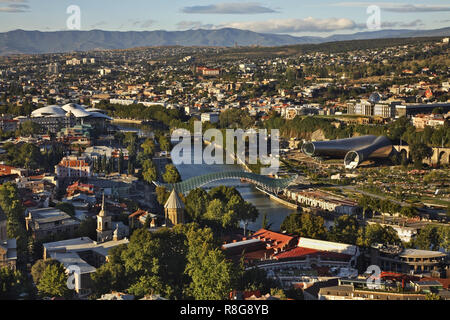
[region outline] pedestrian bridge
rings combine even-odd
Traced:
[[[283,179],[274,179],[270,177],[248,172],[240,171],[234,172],[221,172],[208,174],[191,178],[172,185],[156,182],[153,183],[157,186],[163,186],[170,190],[174,188],[179,193],[185,194],[194,189],[199,188],[215,181],[234,179],[240,179],[253,184],[268,192],[277,193],[286,188],[297,179],[298,175],[294,175]]]

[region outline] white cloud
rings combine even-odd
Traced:
[[[7,13],[15,13],[28,12],[30,8],[28,4],[24,4],[27,3],[27,0],[0,0],[0,3],[4,3],[8,5],[5,7],[0,7],[0,12]]]
[[[409,22],[382,22],[382,28],[409,28],[423,26],[425,25],[423,21],[419,19]]]
[[[273,13],[277,11],[268,7],[263,6],[256,2],[245,2],[243,3],[221,3],[209,5],[195,6],[190,6],[182,8],[181,12],[192,14],[252,14]]]
[[[450,11],[450,5],[448,4],[437,5],[425,4],[416,4],[400,3],[380,2],[376,3],[370,2],[343,2],[339,3],[332,4],[335,6],[346,7],[367,7],[371,5],[375,5],[378,6],[385,11],[400,13],[412,13],[416,12],[420,13],[427,12],[437,12]]]
[[[248,22],[234,22],[219,26],[222,27],[227,27],[246,30],[263,33],[287,33],[310,32],[326,32],[338,30],[351,30],[361,28],[353,21],[346,18],[333,18],[319,19],[311,17],[303,19],[271,19],[266,21]]]

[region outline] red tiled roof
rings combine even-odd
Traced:
[[[45,174],[41,174],[43,175],[32,176],[28,177],[32,180],[40,180],[44,178],[45,176]]]
[[[84,160],[62,160],[59,164],[59,166],[72,167],[86,167],[90,165]]]
[[[137,216],[139,216],[143,215],[147,213],[145,210],[140,209],[135,212],[129,215],[129,218]]]
[[[283,252],[274,256],[277,259],[295,258],[299,258],[305,256],[314,254],[320,251],[313,249],[297,247],[296,248]]]
[[[26,207],[33,207],[37,205],[36,202],[35,202],[31,200],[28,200],[26,201],[22,204]]]
[[[0,165],[0,175],[7,175],[11,174],[11,170],[16,169],[13,167],[4,165]]]
[[[296,238],[296,237],[264,229],[260,229],[252,235],[249,239],[259,239],[269,243],[273,248],[282,249],[291,244]]]
[[[346,254],[319,250],[307,248],[300,247],[296,247],[296,248],[280,253],[273,257],[277,259],[299,258],[307,256],[319,256],[322,258],[327,258],[343,260],[347,260],[351,259],[351,256]]]

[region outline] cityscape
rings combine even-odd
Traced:
[[[247,301],[245,310],[226,305],[222,311],[184,304],[178,315],[246,314],[269,315],[270,301],[261,305],[254,301],[283,300],[317,301],[330,300],[450,300],[450,40],[450,28],[437,20],[448,17],[449,5],[376,2],[371,8],[381,10],[382,24],[373,30],[365,12],[370,2],[327,3],[327,14],[360,8],[362,17],[292,19],[287,12],[288,0],[279,4],[213,2],[208,5],[183,4],[170,23],[142,20],[130,24],[135,27],[112,27],[108,22],[77,28],[77,13],[86,3],[61,12],[64,23],[59,27],[50,21],[48,31],[40,21],[44,15],[33,1],[0,1],[0,16],[8,21],[14,14],[34,17],[8,28],[0,21],[0,300],[96,300]],[[250,15],[267,17],[266,26],[263,21],[224,20],[223,16],[245,19]],[[178,21],[178,15],[206,16],[202,21]],[[403,16],[401,21],[382,20],[396,14]],[[408,22],[421,13],[422,20],[408,26]]]

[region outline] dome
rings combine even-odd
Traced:
[[[66,111],[59,106],[57,105],[52,105],[45,107],[35,110],[31,113],[31,117],[62,117],[66,115]]]
[[[72,103],[70,103],[63,106],[62,105],[62,109],[66,111],[66,112],[70,112],[77,118],[89,117],[91,115],[90,113],[86,111],[84,106]]]
[[[105,113],[105,110],[100,109],[96,108],[86,108],[85,110],[88,112],[96,112]]]
[[[382,98],[380,94],[376,92],[375,92],[371,94],[369,98],[369,102],[374,103],[378,103],[381,99]]]
[[[92,118],[100,118],[110,120],[112,121],[113,119],[110,117],[102,113],[98,112],[90,112],[91,119]]]

